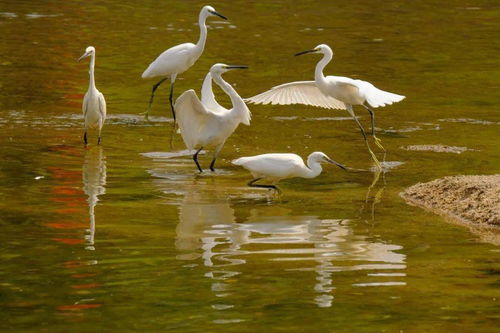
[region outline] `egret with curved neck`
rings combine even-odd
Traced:
[[[238,165],[250,171],[254,179],[248,183],[248,186],[253,187],[268,188],[280,191],[276,184],[283,179],[299,177],[302,178],[314,178],[320,175],[322,171],[321,163],[328,163],[336,165],[346,171],[346,167],[330,158],[325,154],[321,152],[313,152],[307,157],[307,166],[299,155],[287,153],[275,153],[265,154],[248,157],[242,157],[232,161],[233,165]],[[272,184],[255,184],[261,180],[266,180]]]
[[[209,72],[206,76],[202,86],[201,101],[198,98],[196,94],[192,89],[185,92],[177,99],[175,105],[178,115],[178,119],[179,129],[186,146],[189,150],[196,149],[193,159],[199,171],[203,171],[198,162],[198,154],[204,147],[211,146],[215,147],[212,161],[210,165],[210,170],[215,171],[214,166],[217,158],[226,140],[236,129],[240,123],[250,126],[251,113],[243,100],[232,86],[222,78],[222,74],[233,69],[246,69],[248,66],[216,64],[211,67]],[[212,88],[212,80],[230,97],[232,104],[232,109],[226,109],[216,101]]]
[[[211,6],[204,6],[201,10],[199,16],[200,37],[196,44],[190,43],[185,43],[177,45],[168,49],[158,56],[147,68],[142,75],[143,79],[162,77],[162,79],[153,86],[148,108],[145,114],[147,120],[153,102],[155,91],[163,82],[169,78],[171,83],[169,99],[170,104],[175,127],[176,114],[173,102],[173,94],[174,84],[177,76],[187,70],[196,62],[203,52],[205,46],[207,35],[206,19],[211,16],[217,16],[226,20],[228,19],[219,13]]]
[[[370,148],[365,131],[356,116],[353,109],[353,105],[362,105],[369,113],[371,118],[372,134],[376,144],[385,151],[375,133],[375,123],[374,112],[370,107],[374,108],[392,104],[402,100],[406,97],[381,90],[377,88],[369,82],[338,76],[324,76],[323,71],[326,66],[333,58],[333,50],[327,45],[321,44],[313,49],[297,53],[296,56],[307,54],[319,53],[323,54],[322,59],[316,65],[314,81],[301,81],[283,84],[272,88],[270,90],[252,97],[244,100],[258,104],[303,104],[332,109],[346,109],[358,125],[370,154],[378,168],[381,169],[380,164],[376,156]]]
[[[86,146],[88,142],[87,135],[88,128],[96,128],[98,131],[98,144],[100,144],[101,138],[101,132],[106,116],[106,103],[103,94],[96,88],[94,75],[95,59],[95,48],[92,46],[88,46],[84,54],[77,60],[80,61],[86,57],[90,57],[89,72],[89,86],[83,100],[82,109],[84,117],[85,126],[85,130],[83,138]]]

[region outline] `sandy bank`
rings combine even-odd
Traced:
[[[473,232],[478,234],[485,241],[500,245],[500,174],[495,175],[481,176],[452,176],[439,179],[426,183],[419,183],[406,189],[401,195],[408,202],[432,211],[449,218],[450,220],[469,227]]]

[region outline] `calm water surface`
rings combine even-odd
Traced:
[[[228,23],[211,18],[207,47],[201,59],[176,82],[176,95],[191,87],[199,91],[203,77],[215,61],[249,65],[251,70],[227,73],[225,77],[246,98],[282,82],[312,79],[316,56],[296,58],[291,55],[324,42],[333,46],[336,57],[326,72],[369,80],[383,89],[406,95],[406,101],[377,111],[377,125],[387,152],[385,173],[379,176],[369,171],[348,172],[329,166],[318,179],[283,181],[284,196],[278,201],[265,192],[244,186],[251,176],[229,162],[239,156],[270,152],[295,152],[303,156],[318,150],[351,167],[368,171],[372,163],[353,121],[344,113],[299,106],[250,106],[253,116],[251,127],[241,126],[227,142],[214,173],[198,174],[178,135],[169,149],[170,116],[167,85],[160,87],[149,123],[138,114],[145,111],[152,83],[140,80],[140,74],[159,53],[169,46],[198,39],[197,15],[202,1],[4,1],[0,2],[0,215],[0,331],[87,332],[91,331],[196,332],[204,331],[415,332],[495,332],[499,326],[499,249],[439,217],[403,203],[397,193],[411,184],[453,174],[489,174],[499,172],[500,89],[499,30],[500,8],[495,1],[343,1],[212,1],[212,6],[231,19]],[[82,146],[81,101],[88,85],[87,64],[75,62],[89,44],[97,48],[96,86],[106,95],[109,117],[103,133],[103,146]],[[439,144],[470,148],[461,154],[408,151],[400,147]],[[369,115],[357,109],[361,121],[368,126]],[[201,155],[201,164],[207,168],[211,157]],[[218,98],[228,104],[228,98],[218,90]]]

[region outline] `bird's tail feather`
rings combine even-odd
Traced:
[[[402,101],[405,97],[405,96],[392,93],[375,88],[373,88],[377,90],[375,92],[370,94],[371,95],[367,98],[367,102],[373,107],[379,107],[387,105],[390,105],[394,103]]]
[[[245,157],[240,157],[242,158],[235,159],[231,161],[232,164],[237,165],[242,165],[244,164],[246,159]]]

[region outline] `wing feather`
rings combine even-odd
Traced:
[[[361,93],[365,98],[367,103],[371,106],[375,108],[393,104],[402,100],[406,97],[405,96],[392,93],[376,88],[374,85],[368,82],[360,80],[353,80],[352,84],[356,85]]]
[[[276,86],[267,91],[252,97],[245,99],[246,102],[250,102],[256,104],[279,104],[283,105],[296,104],[302,104],[331,109],[346,109],[345,104],[335,98],[324,95],[319,89],[314,81],[297,81]]]
[[[104,97],[102,93],[99,93],[98,99],[99,105],[99,111],[102,118],[102,123],[104,123],[104,121],[106,118],[107,111],[106,102]]]
[[[201,102],[193,89],[184,92],[175,102],[175,108],[180,131],[183,139],[188,149],[194,149],[198,142],[200,130],[205,124],[209,114],[209,112]]]

